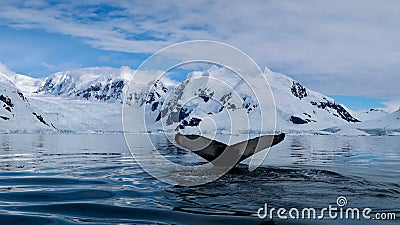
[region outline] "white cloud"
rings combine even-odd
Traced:
[[[383,104],[387,107],[383,108],[383,109],[389,112],[393,112],[397,110],[400,110],[400,99],[394,99],[396,100],[392,100],[385,102],[381,103]]]
[[[400,1],[391,0],[383,2],[378,0],[328,1],[286,1],[282,0],[270,1],[193,1],[186,3],[179,1],[144,1],[140,2],[128,1],[74,1],[57,5],[50,5],[44,1],[10,1],[0,4],[0,24],[21,28],[37,28],[81,38],[88,43],[95,47],[108,50],[151,53],[176,42],[197,39],[205,39],[221,41],[234,45],[254,58],[260,67],[267,66],[276,71],[286,73],[301,81],[314,90],[329,94],[353,95],[375,97],[400,96],[398,86],[400,66],[400,29],[398,29]],[[104,6],[108,6],[108,10],[104,10]]]
[[[11,70],[5,65],[0,62],[0,83],[5,83],[10,85],[13,86],[15,85],[13,80],[16,74],[15,72]]]
[[[0,73],[7,76],[14,76],[16,73],[8,68],[6,65],[0,62]]]

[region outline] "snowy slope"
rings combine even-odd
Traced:
[[[0,133],[19,132],[51,132],[56,131],[56,128],[47,117],[44,116],[42,111],[31,104],[28,98],[24,96],[22,92],[5,79],[5,75],[0,72],[0,77],[3,77],[0,81]]]
[[[17,88],[18,89],[26,95],[28,95],[33,92],[36,91],[43,81],[44,79],[33,78],[31,77],[20,74],[15,73],[15,72],[10,70],[4,65],[0,63],[0,83],[13,87]]]
[[[387,111],[380,109],[372,109],[365,111],[361,111],[355,112],[356,117],[360,119],[361,121],[365,121],[375,119],[386,116],[389,114]]]
[[[365,132],[358,129],[352,128],[348,128],[350,129],[346,129],[340,130],[334,133],[335,135],[350,136],[369,136],[369,134]]]
[[[391,113],[386,116],[371,120],[365,121],[356,125],[357,128],[364,129],[374,129],[378,128],[395,129],[400,129],[400,109],[396,111],[392,113]]]
[[[213,130],[226,131],[231,131],[232,129],[236,132],[243,130],[248,130],[249,125],[254,130],[260,129],[259,121],[260,121],[258,105],[250,91],[246,91],[244,84],[246,83],[239,79],[229,77],[231,72],[223,68],[211,67],[208,71],[193,71],[183,82],[176,86],[166,86],[161,79],[153,84],[148,95],[141,90],[133,90],[133,106],[138,108],[145,107],[147,113],[146,120],[146,124],[151,128],[160,128],[163,126],[169,130],[179,129],[196,133],[201,128],[204,132],[209,132]],[[238,123],[232,123],[232,120],[244,122]],[[247,119],[250,120],[249,124],[246,123]]]
[[[122,105],[124,90],[127,83],[131,78],[133,73],[128,67],[122,67],[118,69],[106,67],[93,67],[55,73],[46,78],[37,86],[35,91],[31,92],[30,96],[34,104],[38,105],[53,122],[61,132],[122,132]]]
[[[61,97],[47,96],[31,96],[30,99],[31,104],[36,105],[43,113],[57,128],[58,132],[70,133],[71,132],[85,133],[89,132],[104,133],[114,133],[122,132],[121,111],[121,104],[107,103],[96,101],[69,99]]]
[[[46,120],[47,123],[57,128],[52,130],[58,132],[122,132],[121,111],[121,105],[124,85],[130,78],[132,74],[131,70],[127,67],[123,67],[119,69],[109,68],[99,68],[87,68],[56,73],[46,78],[38,79],[18,74],[8,70],[0,78],[0,82],[8,86],[9,91],[11,86],[16,90],[20,89],[26,99],[29,108]],[[10,120],[7,127],[2,125],[4,131],[32,132],[32,129],[39,129],[46,130],[47,127],[37,127],[32,121],[15,123]],[[29,111],[20,114],[29,114]]]
[[[330,128],[330,130],[335,131],[341,131],[345,132],[346,130],[355,129],[360,130],[369,134],[374,135],[382,135],[395,134],[400,131],[400,110],[398,110],[394,112],[385,116],[375,119],[364,121],[360,123],[354,124],[349,124],[336,127]]]
[[[33,78],[31,77],[14,73],[16,74],[8,74],[8,77],[15,87],[22,91],[23,93],[27,93],[29,96],[29,94],[34,92],[37,91],[38,87],[40,86],[44,79]]]
[[[289,131],[290,130],[318,130],[329,127],[344,124],[359,122],[359,119],[352,115],[355,114],[346,107],[340,104],[335,103],[334,99],[330,98],[319,93],[306,88],[298,82],[282,74],[272,72],[266,68],[265,73],[274,94],[278,116],[278,129]]]

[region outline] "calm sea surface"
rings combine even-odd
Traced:
[[[300,208],[311,207],[319,209],[332,205],[337,206],[336,200],[340,196],[346,197],[348,207],[370,208],[375,212],[393,212],[397,214],[397,221],[314,220],[273,220],[280,224],[399,224],[400,218],[400,137],[289,136],[279,145],[272,148],[263,165],[251,173],[243,163],[221,178],[208,184],[194,187],[180,187],[163,183],[147,174],[135,161],[129,152],[122,135],[97,135],[1,134],[0,139],[0,225],[69,224],[273,224],[257,217],[257,210],[267,203],[269,207]],[[153,135],[156,142],[168,157],[183,164],[198,163],[204,162],[193,154],[175,147],[160,135]]]

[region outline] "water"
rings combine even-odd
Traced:
[[[174,186],[161,182],[147,174],[132,158],[126,146],[122,135],[87,135],[12,134],[0,136],[0,224],[170,224],[270,224],[257,218],[256,211],[267,202],[269,207],[296,207],[300,208],[309,207],[320,209],[326,207],[330,204],[336,206],[336,199],[340,196],[345,196],[348,201],[348,206],[364,208],[369,207],[375,212],[395,212],[400,218],[400,137],[348,137],[326,136],[288,136],[283,143],[271,149],[263,166],[252,172],[248,171],[246,165],[242,164],[214,182],[195,187],[184,187]],[[179,163],[199,163],[203,161],[196,156],[174,147],[161,136],[156,136],[157,143],[168,157]],[[280,224],[351,224],[357,221],[314,221],[310,220],[286,221],[275,219]],[[385,221],[372,221],[377,225]],[[397,224],[398,220],[388,224]]]

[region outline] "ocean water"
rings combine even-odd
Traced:
[[[337,197],[342,196],[346,197],[348,207],[371,208],[374,213],[394,212],[398,220],[351,220],[335,219],[313,220],[306,219],[296,220],[273,218],[274,223],[282,224],[398,224],[400,219],[400,137],[391,136],[379,137],[303,136],[287,136],[284,142],[272,148],[262,166],[251,172],[247,168],[247,164],[241,164],[219,179],[210,183],[194,187],[183,187],[166,184],[152,177],[143,170],[131,156],[122,135],[69,134],[65,135],[45,134],[1,134],[0,139],[0,225],[33,224],[273,224],[268,218],[263,220],[257,217],[257,210],[267,203],[268,207],[299,208],[311,207],[321,209],[330,205],[337,206]],[[204,162],[193,154],[175,147],[161,135],[153,135],[156,143],[170,159],[183,164],[198,163]]]

